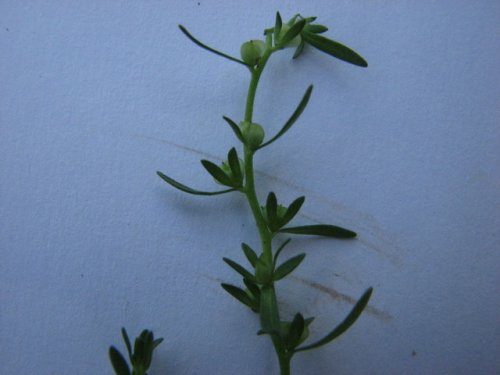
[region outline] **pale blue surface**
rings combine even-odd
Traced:
[[[286,18],[297,12],[320,16],[319,21],[332,27],[328,35],[357,49],[370,62],[368,70],[357,68],[310,50],[298,61],[290,61],[291,50],[272,58],[256,101],[256,119],[271,133],[279,128],[310,83],[316,84],[309,107],[288,135],[255,158],[262,195],[272,188],[285,202],[305,193],[307,200],[298,223],[333,222],[359,231],[358,241],[295,240],[288,254],[306,250],[309,256],[293,278],[278,285],[285,315],[298,311],[318,317],[311,333],[316,337],[339,321],[351,306],[333,290],[356,299],[368,285],[375,286],[371,309],[334,345],[294,358],[295,374],[500,374],[499,278],[500,176],[500,65],[499,40],[500,8],[499,1],[339,2],[221,2],[201,0],[180,2],[56,1],[2,1],[0,5],[0,345],[0,373],[4,375],[111,374],[106,352],[109,344],[121,344],[118,331],[123,324],[133,335],[146,326],[165,338],[155,357],[151,375],[277,374],[277,364],[267,338],[257,337],[258,319],[222,291],[218,281],[239,283],[237,276],[221,262],[222,255],[243,261],[239,241],[256,244],[255,231],[241,196],[191,197],[170,189],[155,176],[157,168],[198,188],[215,188],[198,163],[199,158],[222,158],[235,141],[220,116],[241,118],[249,73],[239,66],[209,54],[189,42],[176,28],[180,22],[209,44],[236,55],[243,40],[259,37],[263,28],[272,25],[277,8]],[[334,290],[310,287],[316,282]]]

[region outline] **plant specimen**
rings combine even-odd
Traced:
[[[265,202],[259,202],[254,175],[254,154],[277,141],[292,127],[304,110],[312,94],[313,86],[309,86],[295,110],[280,130],[273,136],[266,138],[264,127],[253,121],[254,102],[259,81],[267,62],[273,54],[288,47],[295,47],[294,59],[302,55],[304,46],[308,45],[336,58],[361,67],[366,67],[367,63],[362,57],[351,49],[322,35],[329,28],[315,23],[316,17],[304,17],[298,14],[285,23],[277,12],[274,27],[264,30],[264,40],[250,40],[241,45],[241,58],[236,58],[206,45],[190,34],[186,28],[179,26],[182,32],[193,42],[204,49],[241,65],[250,72],[250,80],[243,118],[237,122],[227,117],[223,117],[242,147],[241,159],[235,146],[229,150],[226,161],[219,165],[208,160],[201,160],[201,164],[214,179],[226,188],[215,191],[200,191],[187,186],[161,172],[157,173],[164,181],[185,193],[210,196],[235,192],[245,196],[255,221],[260,239],[260,246],[257,252],[248,244],[242,243],[241,248],[249,263],[247,268],[228,258],[222,260],[243,278],[243,287],[223,283],[222,287],[233,297],[259,315],[261,328],[257,334],[270,336],[278,358],[281,375],[290,375],[291,358],[297,353],[317,348],[330,342],[347,330],[357,319],[367,304],[372,292],[372,288],[367,289],[344,320],[322,338],[311,343],[306,343],[313,318],[298,313],[289,320],[284,319],[280,313],[274,284],[291,274],[305,258],[304,253],[282,261],[280,257],[290,238],[275,247],[273,242],[278,234],[313,235],[347,239],[357,236],[353,231],[332,225],[288,226],[304,204],[305,197],[299,197],[288,205],[280,204],[275,192],[269,192]]]
[[[147,375],[147,371],[151,364],[153,352],[156,347],[163,341],[163,338],[154,339],[154,335],[152,331],[148,330],[143,330],[139,336],[135,339],[133,351],[127,332],[123,327],[121,331],[123,339],[125,343],[129,359],[132,366],[132,373],[123,355],[112,345],[109,349],[109,356],[111,363],[116,375]]]

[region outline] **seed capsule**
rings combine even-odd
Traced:
[[[251,40],[242,44],[240,51],[242,59],[245,63],[253,67],[259,63],[260,59],[263,55],[265,50],[265,43],[261,40]]]
[[[241,131],[246,143],[250,148],[255,149],[262,144],[263,140],[264,140],[265,134],[264,130],[262,126],[256,123],[251,123],[247,121],[240,123]]]

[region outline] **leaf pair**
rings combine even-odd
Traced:
[[[273,270],[274,264],[269,264],[263,256],[259,257],[251,247],[246,244],[242,243],[242,248],[245,255],[252,266],[255,272],[253,273],[249,271],[244,267],[236,262],[228,258],[223,258],[223,261],[243,277],[243,279],[253,283],[263,285],[272,282],[273,278]]]
[[[278,205],[276,196],[274,192],[270,192],[267,197],[265,209],[263,211],[266,222],[269,229],[272,233],[276,233],[284,226],[293,219],[298,212],[305,201],[305,197],[300,197],[295,200],[286,208],[284,206]]]
[[[257,279],[255,275],[244,267],[231,259],[223,258],[224,262],[243,277],[243,281],[247,289],[245,290],[230,284],[223,283],[222,286],[226,291],[239,301],[250,308],[255,312],[259,312],[260,306],[260,289],[257,283]],[[241,246],[244,253],[252,267],[256,269],[259,259],[259,258],[253,249],[243,242]]]
[[[243,243],[242,248],[247,258],[252,266],[256,271],[256,275],[255,275],[244,267],[236,262],[228,258],[223,258],[223,261],[239,274],[244,278],[242,279],[258,284],[265,284],[272,280],[277,281],[282,279],[292,272],[298,267],[305,257],[304,253],[300,254],[289,259],[274,269],[276,264],[277,256],[279,253],[289,241],[286,241],[279,249],[276,254],[272,265],[268,265],[264,260],[258,257],[254,250],[250,248],[247,244]],[[259,274],[259,266],[263,266],[270,269],[268,271],[270,280],[262,280]]]
[[[237,152],[235,148],[231,148],[231,149],[228,153],[228,157],[227,162],[224,162],[221,167],[207,160],[201,160],[202,165],[213,178],[218,182],[223,185],[228,186],[234,189],[240,189],[243,185],[243,172],[242,163],[238,157]]]
[[[145,375],[151,364],[154,349],[163,341],[163,338],[155,339],[152,331],[147,330],[143,330],[139,336],[135,339],[133,352],[128,335],[124,327],[121,331],[123,339],[125,343],[129,359],[132,366],[132,374]],[[112,345],[109,349],[109,355],[111,363],[116,375],[129,375],[131,374],[129,366],[121,353]]]
[[[223,163],[222,168],[207,160],[202,160],[201,162],[204,167],[211,175],[214,179],[223,185],[229,186],[231,188],[225,190],[212,192],[202,191],[194,189],[181,183],[159,171],[157,171],[158,176],[175,188],[189,194],[209,196],[222,194],[234,191],[240,188],[243,183],[243,173],[242,163],[238,157],[236,150],[233,147],[228,154],[228,159],[227,163]]]

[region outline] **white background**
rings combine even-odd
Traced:
[[[291,49],[271,57],[256,99],[255,120],[264,125],[269,136],[281,127],[311,82],[316,86],[308,108],[289,133],[255,157],[260,197],[272,189],[285,204],[303,194],[307,199],[296,224],[333,223],[358,231],[358,240],[296,239],[287,250],[286,255],[309,254],[294,276],[277,285],[283,316],[290,319],[297,311],[317,317],[310,336],[318,338],[340,321],[368,286],[375,288],[369,307],[352,329],[328,347],[294,357],[294,374],[492,374],[500,372],[499,278],[500,176],[500,99],[499,1],[196,1],[1,1],[0,16],[0,373],[7,375],[112,374],[106,353],[110,343],[124,349],[118,330],[124,325],[134,337],[145,327],[165,338],[154,359],[150,375],[165,374],[277,374],[277,362],[268,338],[256,336],[259,319],[223,291],[219,282],[241,283],[237,275],[220,260],[224,255],[245,262],[238,245],[242,240],[257,247],[256,231],[242,196],[193,197],[170,188],[154,174],[158,169],[198,189],[218,189],[199,163],[201,157],[219,162],[236,142],[222,115],[241,120],[249,77],[246,69],[196,47],[176,28],[179,22],[208,44],[238,56],[240,43],[260,37],[263,29],[273,25],[276,9],[286,18],[299,12],[331,27],[327,35],[358,50],[370,63],[367,69],[355,67],[308,48],[299,60],[291,61]]]

